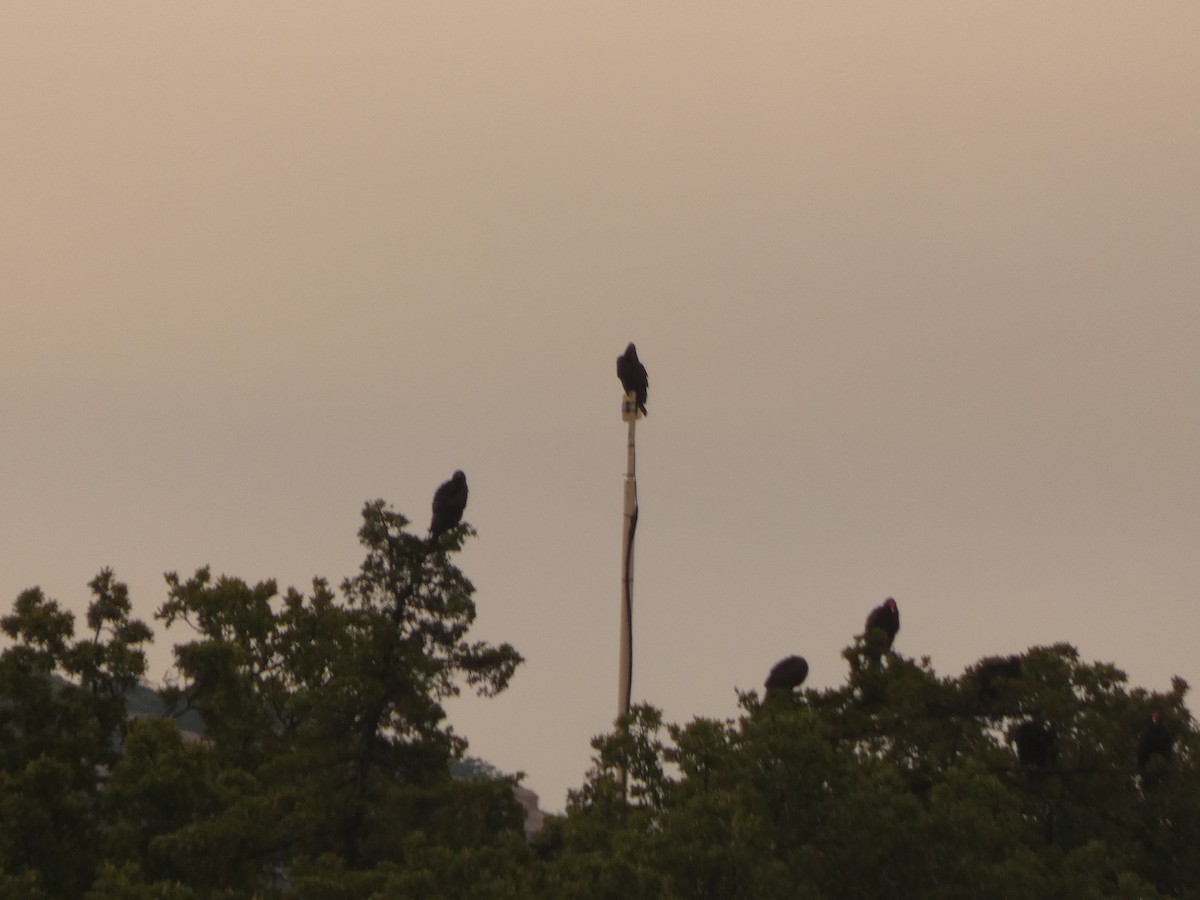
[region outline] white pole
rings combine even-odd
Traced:
[[[621,600],[619,660],[618,715],[625,715],[629,710],[631,699],[632,665],[632,626],[634,542],[638,513],[636,475],[635,429],[639,413],[636,402],[636,396],[633,392],[626,394],[623,406],[623,417],[628,423],[627,470],[625,478],[622,553],[623,559]]]

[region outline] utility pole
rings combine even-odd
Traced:
[[[635,435],[636,423],[641,416],[636,400],[636,394],[631,391],[625,395],[622,406],[623,420],[628,423],[627,468],[624,487],[624,517],[623,522],[621,599],[618,690],[618,716],[628,713],[631,701],[632,665],[632,625],[634,542],[638,517]]]

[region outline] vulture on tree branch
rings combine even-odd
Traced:
[[[460,470],[454,472],[452,478],[439,486],[434,495],[432,503],[432,518],[430,528],[431,538],[436,539],[439,535],[460,523],[468,499],[468,489],[464,472]]]
[[[792,655],[782,659],[772,667],[765,682],[766,696],[770,697],[773,693],[790,692],[803,683],[810,669],[804,657]]]
[[[1054,763],[1056,737],[1053,729],[1045,723],[1034,721],[1026,721],[1013,727],[1009,733],[1009,742],[1016,744],[1019,763],[1022,767],[1044,769],[1050,768]]]
[[[1153,756],[1159,756],[1165,761],[1169,761],[1172,755],[1174,738],[1162,720],[1160,712],[1154,711],[1151,715],[1151,720],[1140,736],[1137,752],[1137,759],[1139,771],[1144,771]]]
[[[978,684],[980,700],[987,702],[995,698],[998,693],[998,683],[1001,679],[1016,680],[1022,677],[1022,663],[1020,657],[1012,655],[1007,657],[995,657],[983,660],[973,674]]]
[[[898,608],[895,600],[889,597],[883,604],[872,609],[866,620],[863,638],[867,648],[867,657],[877,664],[883,652],[890,649],[900,626]],[[882,638],[872,633],[876,631],[882,632]]]

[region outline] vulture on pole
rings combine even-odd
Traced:
[[[646,407],[648,380],[646,369],[638,358],[635,344],[630,342],[622,355],[617,358],[617,374],[626,393],[634,393],[636,397],[637,408],[643,415],[647,414]]]

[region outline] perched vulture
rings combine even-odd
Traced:
[[[1008,737],[1009,743],[1015,743],[1019,762],[1022,767],[1046,769],[1053,765],[1055,754],[1056,736],[1053,728],[1044,723],[1030,720],[1014,726],[1010,731]]]
[[[460,523],[468,499],[468,489],[464,472],[460,470],[454,472],[452,478],[439,486],[434,495],[432,503],[432,518],[430,528],[431,537],[436,538],[444,532]]]
[[[867,655],[872,661],[877,663],[884,650],[889,650],[900,627],[898,607],[894,598],[889,598],[882,604],[872,609],[866,620],[863,637],[867,647]],[[881,631],[884,638],[872,637],[875,631]]]
[[[626,393],[635,393],[637,406],[643,415],[647,414],[645,403],[647,399],[648,377],[644,366],[638,359],[635,344],[630,342],[622,355],[617,358],[617,374]]]
[[[793,655],[782,659],[772,667],[765,682],[766,695],[770,696],[777,692],[790,692],[803,683],[810,669],[804,657]]]
[[[1144,771],[1151,758],[1156,755],[1161,757],[1164,761],[1169,761],[1172,755],[1174,738],[1162,721],[1161,714],[1155,710],[1151,715],[1151,720],[1142,733],[1139,740],[1137,751],[1137,758],[1139,771]]]
[[[1001,679],[1017,680],[1022,676],[1022,663],[1020,657],[1014,655],[1006,657],[994,657],[983,660],[973,674],[979,686],[979,695],[982,700],[991,700],[997,695],[997,682]]]

